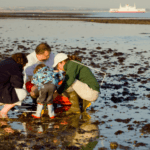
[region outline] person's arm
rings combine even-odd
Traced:
[[[35,74],[33,72],[36,67],[38,64],[36,63],[30,66],[26,67],[25,72],[27,76],[33,76]]]
[[[57,90],[57,91],[60,95],[62,93],[68,88],[72,85],[75,80],[78,73],[77,70],[77,66],[68,66],[66,73],[65,78],[62,84]]]
[[[59,79],[61,82],[64,78],[63,72],[61,71],[59,71],[59,73],[58,71]]]
[[[36,61],[34,57],[35,53],[34,55],[35,52],[30,53],[27,57],[28,61],[28,62],[24,68],[24,82],[25,84],[28,80],[29,82],[32,76],[33,76],[33,72],[34,68],[33,67],[35,66],[33,66],[37,61],[37,59]]]

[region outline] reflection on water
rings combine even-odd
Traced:
[[[18,119],[15,119],[11,118],[7,120],[2,120],[0,121],[1,127],[1,129],[3,125],[4,132],[2,129],[0,139],[7,139],[7,137],[14,147],[19,148],[21,144],[22,145],[26,148],[31,149],[40,148],[44,147],[57,149],[60,148],[64,149],[67,148],[73,148],[80,149],[81,147],[85,147],[89,144],[93,145],[93,149],[96,145],[98,140],[99,132],[99,130],[97,125],[92,123],[91,120],[91,116],[87,113],[83,113],[83,114],[64,116],[62,115],[53,120],[50,120],[46,115],[42,117],[43,118],[37,120],[30,117],[32,115],[28,114],[27,113],[27,117],[20,115]],[[18,130],[13,130],[10,126],[8,127],[9,123],[16,120],[21,123],[20,124],[20,128],[18,125]],[[23,127],[24,131],[22,132],[21,133],[19,129]]]

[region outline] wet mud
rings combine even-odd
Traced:
[[[18,116],[18,119],[14,119],[14,118],[6,120],[1,120],[1,122],[11,122],[18,121],[22,123],[25,129],[25,134],[16,130],[12,130],[10,126],[5,125],[1,126],[1,129],[6,129],[6,127],[11,129],[13,133],[7,133],[7,131],[2,135],[0,137],[1,142],[0,143],[1,147],[5,149],[19,149],[17,150],[26,149],[58,149],[81,149],[81,147],[86,147],[86,145],[93,145],[93,149],[96,143],[97,144],[99,133],[99,131],[97,125],[91,122],[88,114],[77,115],[63,116],[59,115],[56,119],[52,120],[49,119],[48,115],[43,115],[41,120],[38,120],[31,118],[31,114],[27,113],[29,114],[23,114]]]
[[[103,84],[100,89],[101,93],[97,101],[88,108],[86,113],[75,115],[71,115],[67,116],[62,113],[56,112],[57,117],[51,121],[45,113],[40,120],[36,120],[31,117],[32,113],[26,111],[33,111],[36,109],[29,95],[27,97],[22,106],[13,108],[9,115],[9,119],[0,119],[0,146],[4,149],[12,149],[21,150],[25,149],[38,150],[54,149],[58,150],[75,149],[94,149],[98,150],[115,149],[125,150],[142,149],[150,149],[149,139],[150,137],[150,118],[149,120],[150,109],[149,100],[150,102],[149,71],[149,55],[150,50],[140,50],[135,46],[122,52],[121,49],[105,48],[94,41],[90,41],[95,43],[92,48],[86,44],[84,47],[76,46],[70,46],[66,43],[58,45],[56,40],[56,44],[52,43],[52,51],[56,53],[61,52],[68,54],[75,54],[82,58],[84,64],[100,70],[106,72],[107,74]],[[4,39],[1,35],[0,40],[0,60],[10,57],[13,52],[22,52],[28,54],[33,51],[37,44],[36,40],[24,40],[14,39],[16,40],[8,39]],[[103,74],[97,71],[93,71],[93,72],[100,85],[103,78]],[[40,42],[46,40],[45,38],[41,38]],[[7,40],[9,44],[5,44],[5,40]]]

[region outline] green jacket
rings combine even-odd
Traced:
[[[100,92],[100,88],[99,84],[89,68],[80,64],[76,63],[72,61],[66,61],[68,62],[64,65],[64,69],[66,73],[66,74],[65,78],[62,84],[58,89],[59,90],[57,90],[59,94],[63,93],[66,89],[72,85],[75,80],[76,79],[82,82],[87,84],[88,86],[94,90],[98,91],[99,92]]]

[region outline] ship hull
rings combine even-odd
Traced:
[[[113,11],[110,11],[110,13],[144,13],[146,12],[133,11],[115,11],[117,12]]]

